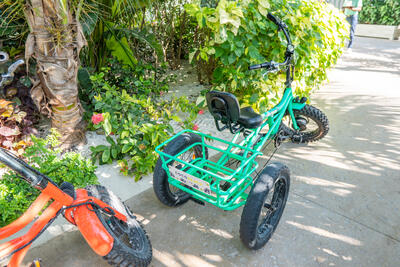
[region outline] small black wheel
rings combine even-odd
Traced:
[[[298,133],[293,128],[293,124],[290,120],[290,115],[288,114],[285,115],[281,125],[281,129],[288,135],[291,136],[291,140],[294,142],[306,143],[316,141],[321,139],[328,133],[329,129],[329,122],[327,117],[322,111],[315,107],[306,104],[302,109],[298,110],[294,110],[294,114],[297,124],[300,129]]]
[[[240,225],[240,237],[245,246],[252,250],[256,250],[261,248],[269,241],[277,226],[284,210],[289,192],[290,182],[290,173],[288,167],[280,163],[274,162],[266,166],[259,175],[250,192],[242,213]]]
[[[120,267],[124,266],[147,266],[150,264],[152,257],[152,249],[151,244],[143,227],[141,226],[127,206],[112,192],[103,186],[97,185],[91,185],[86,188],[88,194],[99,199],[126,216],[127,218],[127,223],[121,221],[115,217],[106,215],[100,211],[95,209],[96,214],[104,226],[114,239],[113,249],[103,258],[111,265]]]
[[[159,200],[164,204],[171,207],[175,207],[183,204],[187,202],[190,198],[191,195],[168,183],[168,176],[166,172],[162,167],[162,160],[163,159],[159,158],[156,164],[153,177],[153,188],[156,195]],[[176,155],[181,151],[195,143],[201,143],[201,136],[191,133],[185,133],[170,142],[164,149],[164,153],[171,155]],[[202,145],[198,145],[182,154],[179,158],[186,162],[190,162],[194,158],[203,157]],[[183,167],[181,163],[172,160],[169,164],[179,169]],[[205,146],[205,157],[208,158],[208,150]]]

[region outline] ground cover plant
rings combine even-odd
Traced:
[[[221,0],[215,8],[194,4],[189,4],[185,6],[186,11],[197,20],[198,24],[202,30],[202,43],[191,52],[190,59],[197,64],[203,65],[202,70],[207,69],[208,77],[216,89],[233,92],[239,97],[243,105],[250,105],[259,110],[264,110],[272,104],[276,104],[279,98],[278,93],[282,91],[284,84],[284,73],[270,74],[267,79],[261,79],[260,72],[247,70],[249,65],[272,60],[277,61],[282,61],[285,51],[285,39],[281,31],[278,35],[276,25],[267,19],[267,13],[271,12],[281,18],[288,26],[295,48],[295,78],[293,86],[297,94],[301,96],[309,96],[311,91],[317,88],[327,77],[327,70],[334,65],[341,54],[347,34],[347,26],[344,16],[332,6],[318,1],[303,0],[281,1],[274,0],[270,1],[264,0],[249,1],[245,0],[237,1]]]
[[[84,187],[87,185],[98,183],[95,171],[97,167],[89,160],[84,158],[81,154],[74,152],[67,152],[61,155],[61,149],[56,147],[61,143],[58,141],[59,135],[56,131],[52,130],[50,135],[43,139],[32,136],[32,145],[27,147],[23,155],[26,162],[30,164],[41,172],[48,176],[58,184],[64,181],[70,182],[78,188]],[[4,226],[13,221],[21,215],[37,197],[40,191],[34,188],[24,181],[18,178],[14,171],[8,170],[0,179],[0,227]]]
[[[108,145],[100,145],[91,147],[92,159],[102,164],[110,163],[114,160],[118,160],[121,167],[121,172],[126,175],[134,175],[137,181],[143,175],[153,171],[157,158],[154,148],[166,140],[175,132],[172,124],[179,125],[183,128],[193,128],[193,122],[199,110],[196,105],[190,102],[187,97],[176,98],[172,96],[162,97],[168,89],[168,80],[158,79],[157,81],[143,75],[135,76],[125,76],[124,72],[129,71],[130,66],[122,66],[115,62],[112,67],[103,68],[102,71],[90,77],[92,85],[91,94],[91,106],[94,113],[91,118],[91,128],[96,129],[103,129]]]
[[[388,25],[392,25],[396,26],[400,25],[400,0],[363,0],[363,7],[360,13],[359,22],[362,23],[371,24]]]

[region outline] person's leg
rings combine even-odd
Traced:
[[[353,31],[352,41],[354,41],[355,35],[356,25],[357,27],[358,21],[358,13],[354,14],[356,15],[353,15],[352,25]]]
[[[350,35],[349,42],[347,47],[349,48],[353,47],[352,46],[354,35],[355,28],[354,25],[354,16],[356,15],[351,15],[346,18],[346,19],[350,25]]]
[[[358,23],[358,13],[357,13],[348,17],[347,16],[348,21],[350,24],[350,40],[348,46],[348,48],[351,48],[352,46],[355,34],[355,30]]]

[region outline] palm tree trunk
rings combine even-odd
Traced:
[[[84,132],[85,128],[85,124],[82,118],[83,110],[78,97],[78,88],[77,75],[80,63],[79,60],[79,54],[80,50],[86,43],[80,24],[73,10],[68,6],[69,0],[27,0],[26,15],[30,30],[26,43],[25,57],[28,69],[30,57],[36,61],[36,69],[37,77],[33,78],[33,86],[31,90],[31,96],[40,111],[51,116],[52,120],[52,127],[56,128],[60,133],[62,137],[62,147],[67,148],[86,141]]]

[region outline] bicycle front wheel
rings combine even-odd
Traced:
[[[291,136],[292,141],[295,142],[306,143],[316,141],[321,139],[328,133],[329,129],[329,122],[327,117],[322,111],[315,107],[310,105],[305,105],[302,109],[298,110],[293,110],[297,125],[300,128],[298,132],[293,128],[293,123],[290,118],[289,114],[285,115],[282,121],[281,128],[287,135]]]
[[[147,266],[150,264],[152,257],[152,249],[151,244],[144,230],[130,210],[115,194],[103,186],[97,185],[91,185],[86,188],[88,194],[99,199],[127,217],[127,222],[122,221],[114,216],[109,216],[95,209],[96,215],[109,233],[114,239],[113,248],[107,255],[103,257],[110,265],[119,267],[126,266]]]

